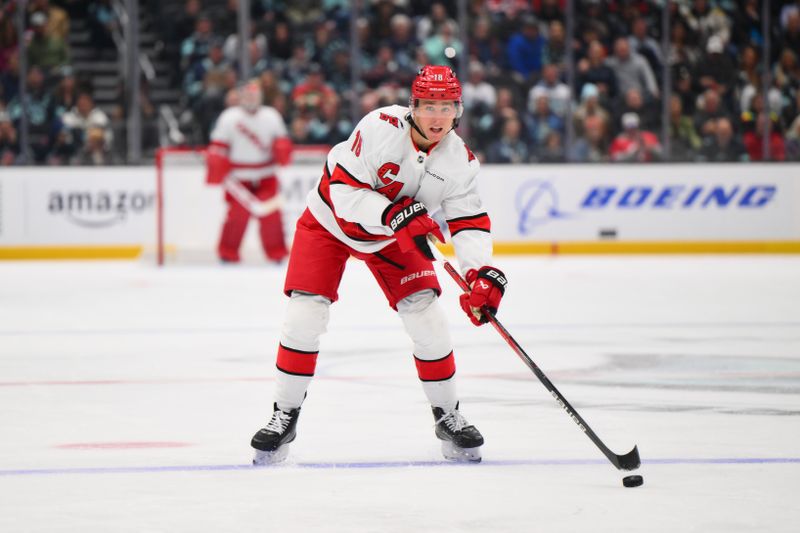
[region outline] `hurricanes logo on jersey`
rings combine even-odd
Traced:
[[[397,163],[389,162],[380,166],[378,170],[378,178],[384,185],[376,190],[385,196],[390,200],[394,201],[400,192],[404,184],[394,179],[399,175],[400,167]]]

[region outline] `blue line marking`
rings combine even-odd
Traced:
[[[347,469],[376,469],[448,467],[506,467],[529,466],[569,466],[604,465],[609,463],[603,459],[542,459],[538,460],[490,460],[479,463],[458,463],[443,461],[388,461],[366,462],[321,462],[297,463],[289,462],[272,466],[258,467],[247,464],[241,464],[117,467],[90,467],[0,470],[0,477],[90,474],[115,474],[225,471],[243,471],[273,469],[303,469],[324,470]],[[740,465],[763,464],[800,464],[800,457],[779,457],[775,458],[660,458],[644,460],[642,465]]]

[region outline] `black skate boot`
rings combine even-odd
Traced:
[[[275,403],[273,416],[266,426],[258,431],[251,440],[251,445],[255,450],[255,455],[253,461],[253,465],[264,465],[282,462],[288,454],[289,444],[296,438],[296,426],[299,416],[300,408],[292,409],[288,411],[281,411]]]
[[[445,459],[453,461],[481,462],[480,446],[485,442],[479,430],[468,423],[460,413],[456,404],[456,408],[451,411],[445,412],[442,408],[432,407],[433,414],[435,419],[435,434],[442,442],[442,452]]]

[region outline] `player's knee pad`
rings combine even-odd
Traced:
[[[452,351],[452,344],[446,319],[434,291],[427,289],[413,294],[398,302],[397,307],[398,313],[402,319],[406,330],[414,344],[414,354],[418,359],[429,360],[442,358]]]
[[[287,347],[304,351],[315,352],[319,350],[319,337],[326,332],[329,319],[329,307],[331,303],[329,299],[322,296],[293,290],[287,309],[281,336],[281,344]]]

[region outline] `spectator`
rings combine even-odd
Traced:
[[[546,97],[550,108],[559,117],[564,118],[571,98],[569,87],[559,80],[559,69],[557,65],[553,64],[548,64],[543,67],[541,80],[529,91],[528,98],[528,109],[533,113],[536,106],[536,102],[540,96]]]
[[[454,61],[445,54],[446,48],[453,48],[457,56],[461,54],[463,50],[463,46],[461,42],[457,37],[458,27],[455,22],[448,20],[441,25],[438,32],[424,41],[422,45],[425,51],[427,58],[427,63],[435,65],[446,65],[451,67],[455,67]]]
[[[51,3],[50,0],[31,0],[28,6],[28,13],[43,12],[47,17],[45,33],[50,36],[56,37],[65,43],[69,34],[70,20],[68,15],[65,10],[58,6]]]
[[[268,45],[268,51],[271,58],[284,62],[289,60],[292,55],[293,49],[293,37],[290,25],[284,21],[280,21],[275,24],[267,41]]]
[[[736,75],[737,71],[734,63],[732,57],[724,52],[725,43],[717,36],[713,36],[708,40],[705,57],[699,62],[697,68],[699,75],[698,79],[700,86],[704,89],[715,89],[726,101],[730,96],[730,91],[735,87]]]
[[[647,105],[641,93],[638,89],[632,87],[627,90],[624,95],[624,99],[619,103],[615,110],[615,124],[621,124],[621,118],[624,114],[632,112],[636,114],[639,120],[641,128],[645,130],[655,130],[659,128],[661,116],[659,107],[654,105]],[[619,128],[614,130],[619,133]]]
[[[11,58],[18,52],[18,38],[14,18],[4,11],[0,9],[0,74],[10,68]],[[4,97],[0,92],[0,100]]]
[[[734,131],[730,120],[726,117],[721,117],[715,120],[714,134],[706,138],[703,144],[700,154],[700,160],[707,162],[740,162],[748,160],[748,155],[743,144],[739,140],[734,137]]]
[[[639,129],[639,116],[635,113],[626,113],[622,118],[623,131],[613,140],[610,149],[610,160],[617,162],[647,162],[656,161],[661,158],[662,149],[657,137],[654,133]]]
[[[537,162],[542,163],[560,163],[565,162],[565,158],[562,135],[557,131],[551,131],[546,137],[544,145],[540,147],[535,151],[533,159]]]
[[[92,47],[98,55],[104,50],[109,49],[114,47],[113,33],[121,31],[118,18],[111,4],[111,0],[94,0],[89,6],[87,11],[88,15],[87,20],[90,31],[90,38],[92,43]]]
[[[455,23],[448,15],[446,8],[442,2],[435,2],[430,5],[430,10],[428,14],[421,17],[417,22],[417,38],[418,42],[423,42],[432,36],[439,32],[440,28],[447,22]]]
[[[494,86],[485,81],[485,70],[483,66],[479,61],[474,60],[469,63],[469,77],[463,87],[463,95],[464,107],[466,111],[482,114],[489,112],[495,106],[497,99],[497,92]]]
[[[601,103],[607,105],[616,99],[617,91],[617,80],[613,69],[606,64],[606,54],[603,46],[599,41],[595,40],[589,43],[587,53],[587,57],[580,60],[577,65],[578,91],[581,92],[584,85],[590,83],[596,86],[598,90]]]
[[[633,20],[631,28],[631,34],[628,38],[629,48],[643,57],[658,80],[660,75],[664,64],[660,43],[647,34],[648,23],[646,19],[642,17],[638,17]]]
[[[41,67],[48,75],[53,68],[69,63],[69,57],[66,43],[63,39],[54,35],[49,35],[46,33],[47,25],[47,16],[44,12],[38,11],[31,16],[31,24],[33,32],[33,36],[28,44],[27,53],[28,60],[31,65],[35,65]]]
[[[110,148],[106,139],[106,131],[100,127],[91,127],[86,131],[85,142],[71,162],[74,165],[87,166],[107,166],[112,164]]]
[[[615,74],[617,87],[620,93],[625,94],[633,87],[650,100],[658,99],[659,92],[654,75],[647,61],[639,54],[631,51],[628,40],[620,36],[614,43],[614,55],[606,60],[606,64]]]
[[[211,18],[207,14],[202,14],[197,17],[195,25],[195,30],[192,35],[182,42],[180,51],[181,59],[181,71],[186,72],[209,54],[211,44],[215,39]]]
[[[34,162],[40,164],[45,163],[52,147],[56,136],[61,126],[60,120],[54,116],[52,98],[45,86],[45,77],[41,68],[33,65],[28,72],[26,80],[26,93],[20,94],[10,101],[7,110],[12,120],[18,124],[23,115],[23,97],[27,108],[27,118],[29,126],[29,144]]]
[[[702,141],[696,130],[691,117],[683,114],[681,98],[676,95],[672,95],[670,99],[670,122],[669,126],[670,134],[670,146],[671,150],[670,159],[676,161],[694,161],[695,155],[702,145]]]
[[[611,120],[609,112],[600,105],[599,96],[599,91],[596,85],[588,83],[583,86],[581,94],[581,102],[573,115],[575,130],[578,134],[582,134],[582,127],[588,117],[597,117],[601,127],[601,133],[604,142],[610,130]]]
[[[673,94],[680,97],[684,114],[691,116],[695,114],[697,105],[697,95],[694,84],[694,79],[690,70],[686,66],[682,66],[677,69],[675,73]]]
[[[550,132],[555,131],[563,134],[564,128],[564,120],[556,114],[550,108],[548,98],[544,95],[540,95],[535,102],[535,108],[531,114],[526,115],[525,119],[527,134],[528,138],[534,146],[535,150],[543,146]]]
[[[223,42],[219,39],[212,39],[208,46],[208,55],[193,64],[188,70],[184,79],[184,93],[188,98],[191,106],[207,97],[219,97],[224,89],[224,72],[231,68],[231,63],[225,59],[223,51]]]
[[[90,129],[98,130],[102,133],[106,149],[110,149],[112,144],[113,138],[111,130],[109,117],[100,109],[96,107],[93,99],[90,93],[86,92],[81,92],[78,96],[75,107],[65,114],[62,119],[65,127],[72,135],[74,144],[79,151],[83,149],[87,143],[88,133]]]
[[[227,0],[224,7],[221,8],[215,15],[215,27],[220,36],[228,36],[238,32],[238,22],[239,0]]]
[[[519,77],[521,82],[526,83],[533,80],[535,76],[538,76],[542,66],[542,59],[545,40],[539,33],[538,23],[532,15],[523,15],[520,30],[512,35],[508,41],[507,50],[508,60],[511,71]]]
[[[609,160],[607,143],[605,139],[606,135],[606,129],[599,114],[585,116],[581,124],[582,135],[579,136],[570,148],[568,156],[568,161],[583,163],[588,162],[593,163],[606,162]]]
[[[552,20],[549,25],[548,30],[548,37],[543,52],[543,62],[545,63],[558,65],[560,68],[563,67],[564,59],[566,55],[567,51],[565,31],[563,23],[559,20]]]
[[[678,20],[671,26],[671,41],[668,53],[668,63],[673,71],[673,79],[678,69],[683,68],[693,70],[701,57],[701,53],[699,48],[689,42],[686,25],[682,21]]]
[[[800,63],[798,60],[798,53],[800,53],[800,48],[797,51],[787,48],[781,52],[779,61],[775,65],[773,69],[773,77],[776,88],[784,95],[788,95],[793,94],[800,90]]]
[[[400,69],[413,71],[416,75],[416,62],[412,51],[417,48],[418,44],[415,37],[412,20],[406,15],[402,13],[396,13],[390,20],[390,26],[391,32],[388,40],[388,44],[393,50],[395,59],[399,65]],[[406,83],[398,80],[398,85]]]
[[[53,102],[55,115],[60,117],[75,106],[77,102],[78,90],[78,86],[73,67],[67,66],[62,68],[60,72],[61,78],[53,94]]]
[[[729,42],[730,38],[730,22],[724,12],[717,7],[710,6],[709,0],[693,0],[691,7],[688,2],[680,3],[680,13],[691,32],[699,38],[699,45],[704,45],[711,37],[716,36],[724,43]]]
[[[303,114],[314,114],[318,112],[324,99],[329,98],[334,98],[337,94],[325,83],[321,69],[319,65],[313,64],[310,68],[307,76],[304,82],[296,86],[292,92],[292,99],[298,111]]]
[[[492,163],[513,163],[518,164],[528,162],[530,156],[528,147],[521,137],[521,126],[520,121],[516,118],[512,117],[505,120],[502,127],[502,133],[499,139],[490,145],[487,151],[487,162]]]
[[[789,12],[786,14],[786,22],[782,32],[779,49],[787,49],[796,51],[800,50],[800,8]]]
[[[339,115],[340,104],[338,96],[330,98],[323,99],[320,109],[320,113],[309,122],[308,127],[309,134],[308,141],[314,144],[335,145],[342,141],[347,139],[352,131],[352,123],[348,120],[341,118]]]
[[[550,25],[554,22],[561,22],[564,18],[564,14],[562,8],[563,0],[536,0],[532,2],[536,15],[539,19],[544,21]]]
[[[800,115],[799,113],[793,122],[792,122],[787,130],[786,139],[786,161],[800,161]]]
[[[760,161],[764,160],[764,138],[768,116],[765,112],[760,112],[757,116],[754,128],[752,124],[746,124],[742,140],[751,161]],[[777,121],[773,120],[769,134],[770,161],[781,161],[785,160],[785,144],[783,136],[778,126]]]
[[[15,127],[8,112],[4,110],[0,109],[0,166],[8,166],[13,165],[17,162],[20,152],[20,145],[18,135]]]
[[[499,72],[500,69],[506,66],[505,50],[501,41],[493,32],[491,21],[487,16],[481,16],[476,20],[472,34],[469,40],[469,56],[483,65],[490,72]]]
[[[702,137],[713,136],[718,117],[719,118],[725,117],[730,119],[731,115],[723,106],[719,95],[715,89],[707,89],[699,100],[698,108],[695,114],[695,129]]]

